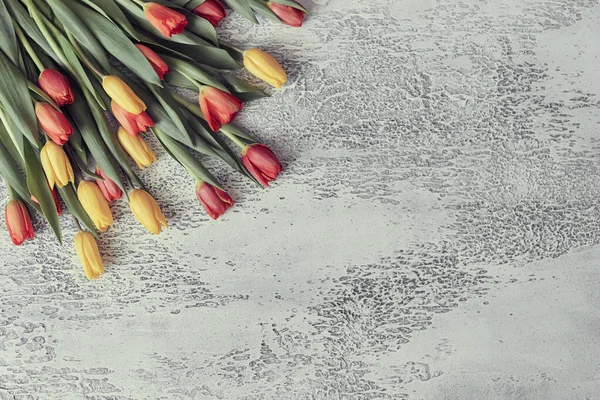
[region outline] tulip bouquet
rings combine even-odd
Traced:
[[[35,237],[30,212],[35,209],[45,218],[61,243],[62,237],[59,218],[63,202],[72,215],[79,230],[75,237],[75,249],[88,279],[95,279],[104,272],[97,243],[98,236],[114,224],[110,203],[122,199],[128,202],[133,215],[150,232],[157,234],[168,225],[160,207],[137,175],[129,159],[141,170],[156,162],[156,155],[144,139],[144,135],[154,135],[165,151],[187,170],[196,183],[196,195],[210,217],[216,220],[233,205],[233,200],[215,177],[200,161],[201,157],[214,157],[258,184],[266,186],[281,172],[281,165],[271,149],[231,122],[247,101],[263,97],[263,91],[231,72],[244,66],[250,73],[277,88],[283,87],[287,79],[285,72],[272,56],[256,48],[243,50],[218,39],[215,28],[226,14],[223,5],[216,0],[164,0],[153,2],[138,0],[0,0],[0,173],[5,180],[9,195],[4,217],[10,236],[15,246]],[[292,0],[223,0],[231,8],[256,22],[254,13],[273,18],[293,26],[300,26],[306,10]],[[193,89],[200,99],[195,103],[169,90],[169,86]],[[116,133],[111,127],[111,118],[120,124]]]

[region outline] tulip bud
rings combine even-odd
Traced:
[[[34,232],[29,213],[24,203],[15,199],[11,199],[8,203],[5,209],[5,221],[9,234],[14,245],[21,245],[25,240],[34,238]]]
[[[281,88],[287,81],[287,76],[285,72],[278,62],[271,55],[256,48],[246,50],[243,54],[243,59],[244,65],[249,72],[264,81],[277,88]]]
[[[139,189],[134,189],[129,193],[130,207],[137,220],[147,229],[154,234],[159,234],[162,230],[162,226],[168,227],[167,221],[154,198],[150,194],[143,190]]]
[[[136,163],[140,169],[150,166],[156,159],[154,152],[149,147],[141,136],[132,136],[120,126],[117,134],[119,142],[125,150]]]
[[[109,205],[102,192],[96,183],[84,180],[79,183],[77,191],[77,195],[80,202],[86,212],[90,217],[97,229],[101,232],[105,232],[109,227],[113,225],[113,219]]]
[[[94,280],[104,273],[104,269],[99,250],[94,236],[89,232],[83,231],[79,231],[76,235],[74,240],[76,252],[82,266],[85,274],[88,280]]]
[[[62,147],[53,142],[48,141],[41,150],[40,155],[40,160],[48,181],[49,187],[53,190],[55,185],[60,188],[65,186],[70,182],[74,182],[74,175],[71,164],[65,152]]]
[[[110,98],[123,108],[126,111],[135,115],[139,114],[147,109],[145,104],[133,91],[129,86],[118,77],[113,75],[108,75],[103,78],[102,83],[103,88]]]
[[[64,75],[57,71],[52,69],[45,69],[40,75],[38,79],[38,86],[60,107],[74,102],[74,96],[69,81]]]
[[[202,112],[211,129],[216,132],[221,128],[221,126],[230,122],[242,108],[242,102],[234,96],[211,86],[203,86],[200,91],[199,96],[199,101]]]
[[[304,16],[304,12],[297,8],[282,4],[273,1],[269,1],[267,4],[270,10],[273,11],[282,22],[287,25],[294,27],[301,27],[303,20]]]
[[[131,135],[136,136],[142,132],[146,132],[149,128],[154,126],[154,122],[146,112],[142,112],[136,115],[130,113],[126,111],[113,100],[111,103],[111,109],[115,117],[123,128]]]
[[[197,15],[207,20],[215,27],[217,27],[222,19],[226,17],[226,13],[225,9],[221,3],[217,0],[206,0],[192,11]]]
[[[69,136],[73,134],[73,129],[63,113],[54,108],[53,106],[48,103],[37,103],[35,106],[35,112],[42,130],[58,145],[62,145],[68,141]]]
[[[166,62],[155,52],[151,49],[146,46],[140,44],[136,44],[136,46],[142,53],[150,63],[157,74],[160,80],[163,80],[165,75],[169,73],[170,69]]]
[[[149,22],[166,37],[171,38],[173,34],[179,34],[183,32],[188,22],[184,15],[166,6],[154,2],[150,2],[144,4],[144,14]]]
[[[268,182],[275,180],[277,176],[282,170],[282,166],[277,158],[270,148],[263,144],[253,144],[247,146],[242,153],[242,162],[251,174],[264,186],[268,186]]]
[[[119,186],[113,181],[97,166],[95,173],[104,180],[95,180],[102,193],[104,197],[107,201],[112,202],[117,200],[121,198],[123,193]]]
[[[211,218],[215,220],[219,218],[230,207],[234,204],[232,199],[228,193],[205,182],[199,182],[196,188],[196,193],[197,197]]]
[[[62,207],[56,191],[57,190],[54,190],[50,189],[50,191],[54,201],[57,213],[59,216],[62,215]],[[30,197],[32,201],[36,203],[36,204],[40,204],[39,203],[36,198],[32,195]]]

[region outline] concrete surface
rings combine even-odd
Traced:
[[[192,180],[162,152],[157,164],[142,173],[170,219],[170,228],[158,238],[142,231],[122,202],[113,208],[117,225],[101,238],[108,273],[100,280],[89,284],[79,269],[71,243],[74,230],[68,216],[63,216],[67,245],[59,248],[44,225],[37,221],[37,240],[15,250],[6,236],[0,243],[0,399],[526,399],[600,399],[599,288],[600,233],[599,82],[600,6],[596,0],[321,0],[306,4],[314,14],[300,30],[267,23],[254,27],[233,15],[221,29],[238,44],[256,44],[274,53],[290,72],[290,83],[271,97],[248,105],[238,122],[264,139],[281,156],[286,171],[269,190],[259,190],[219,165],[211,162],[238,205],[217,223],[208,219],[195,200]]]

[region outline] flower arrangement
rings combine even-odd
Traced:
[[[244,66],[251,74],[279,89],[287,82],[286,73],[274,57],[256,48],[244,50],[219,40],[215,29],[226,15],[225,6],[217,0],[163,0],[152,2],[137,0],[0,0],[0,172],[8,187],[9,200],[5,209],[5,221],[13,244],[19,245],[35,236],[30,213],[34,210],[45,218],[61,243],[62,235],[59,217],[63,212],[61,200],[72,215],[79,230],[74,239],[75,249],[87,279],[95,279],[105,272],[96,241],[114,222],[109,204],[120,199],[127,201],[134,216],[149,231],[157,235],[168,225],[159,205],[137,175],[129,159],[141,170],[156,162],[156,155],[146,142],[145,135],[154,135],[166,152],[185,168],[196,182],[196,196],[210,217],[216,220],[234,204],[233,200],[214,176],[198,159],[197,154],[218,159],[263,187],[276,178],[283,168],[272,150],[232,123],[244,102],[266,96],[259,88],[230,72]],[[300,26],[307,11],[293,0],[223,0],[228,7],[255,22],[258,14],[294,27]],[[197,91],[199,100],[196,104],[170,91],[169,86],[182,87]],[[114,133],[107,118],[110,113],[120,125]]]

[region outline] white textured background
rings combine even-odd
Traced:
[[[314,14],[300,30],[266,22],[256,27],[233,15],[220,30],[238,44],[255,44],[275,54],[290,73],[290,83],[271,97],[248,105],[237,122],[265,140],[281,156],[286,172],[267,190],[259,190],[220,164],[210,162],[238,204],[217,223],[207,218],[194,197],[192,180],[162,152],[158,164],[141,173],[166,212],[172,227],[156,238],[137,225],[122,201],[114,209],[117,225],[101,238],[108,273],[95,283],[85,281],[71,245],[74,230],[68,215],[63,216],[67,246],[58,247],[45,226],[37,221],[37,239],[15,250],[4,232],[0,247],[0,399],[477,399],[600,399],[600,349],[598,345],[600,289],[600,156],[597,138],[600,119],[600,6],[596,0],[322,0],[306,4]]]

